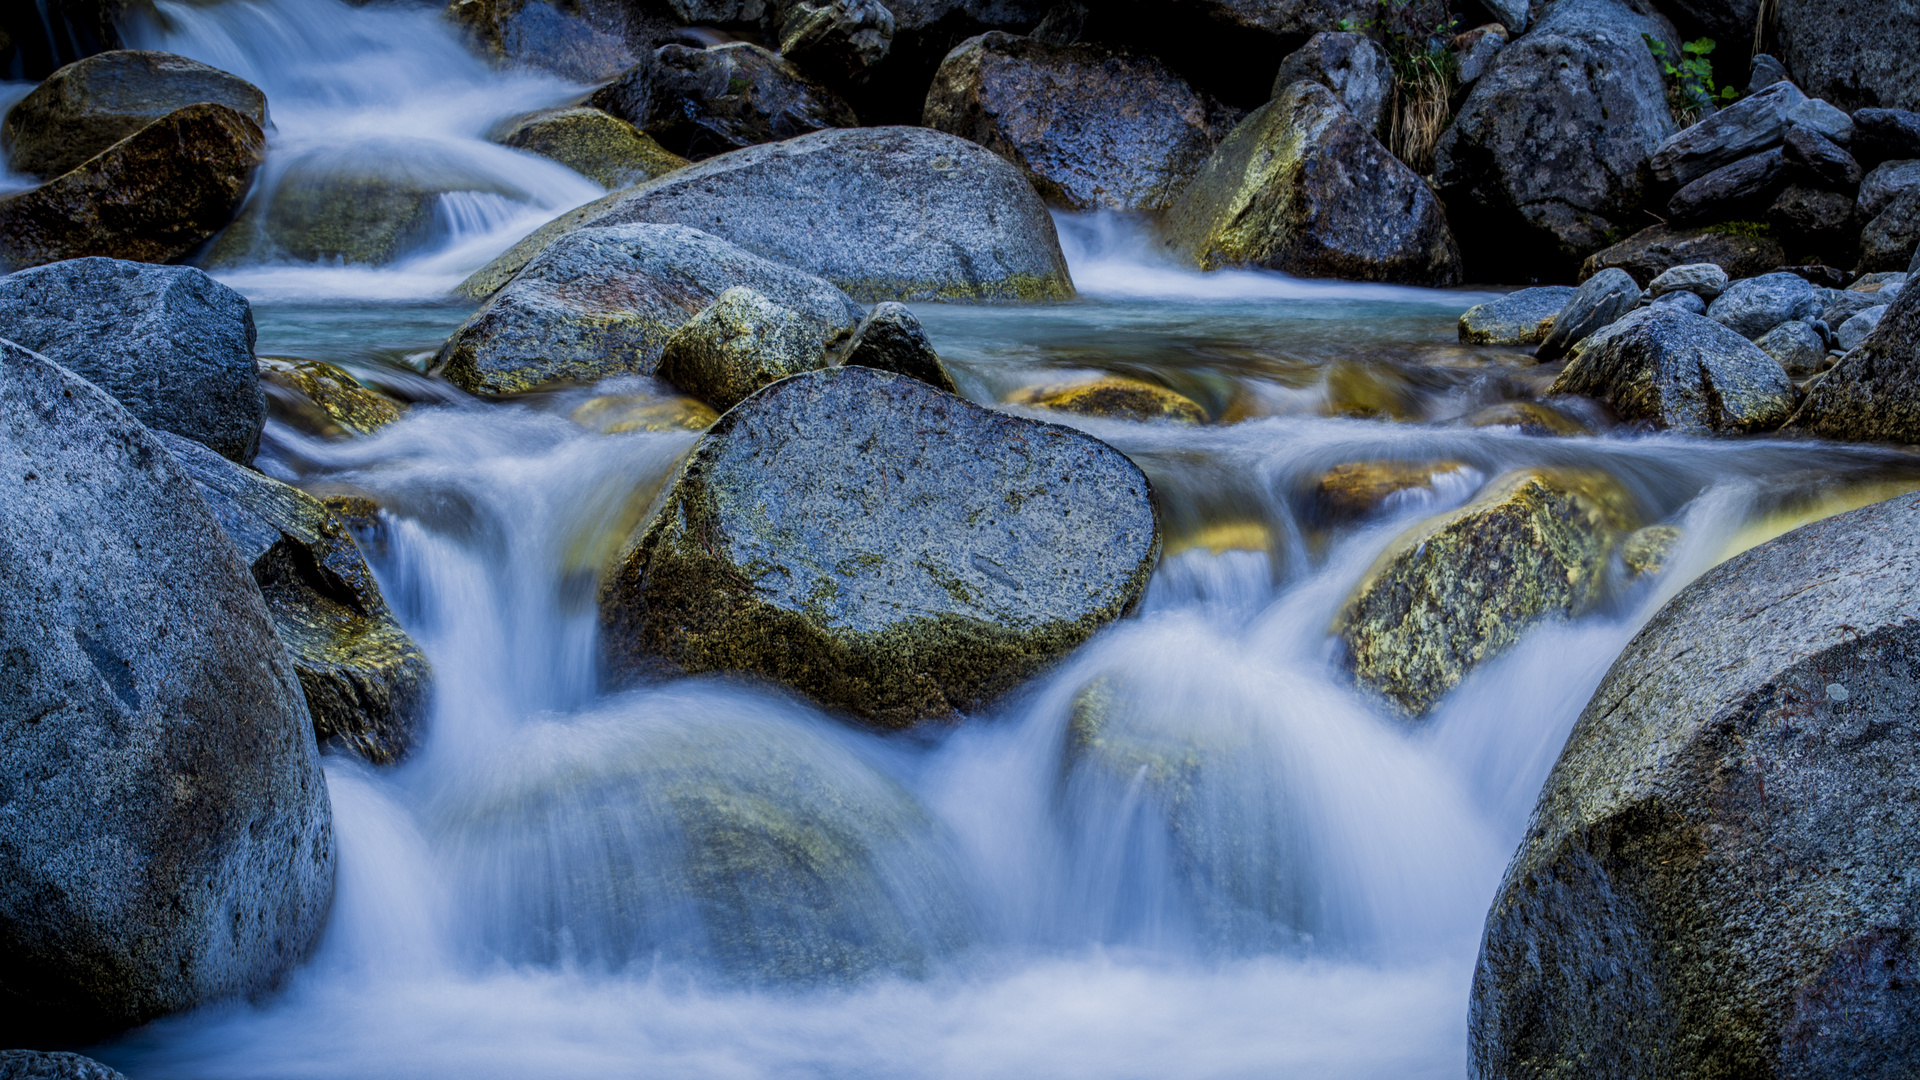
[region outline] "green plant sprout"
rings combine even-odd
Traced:
[[[1696,122],[1723,102],[1729,102],[1740,96],[1733,86],[1718,88],[1714,83],[1711,64],[1707,57],[1718,45],[1713,39],[1705,37],[1682,44],[1678,64],[1674,62],[1670,48],[1665,42],[1643,33],[1643,37],[1651,53],[1660,63],[1669,85],[1669,100],[1674,111],[1688,124]]]

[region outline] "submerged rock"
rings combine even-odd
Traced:
[[[1690,434],[1718,434],[1767,430],[1783,424],[1796,404],[1793,385],[1778,361],[1745,338],[1709,318],[1663,307],[1650,307],[1633,312],[1593,337],[1550,387],[1549,394],[1582,394],[1603,401],[1622,420],[1650,420],[1658,427]]]
[[[863,301],[916,300],[974,301],[1064,299],[1074,293],[1051,217],[1020,171],[983,148],[946,134],[914,127],[827,131],[721,156],[569,212],[537,231],[471,277],[458,291],[475,298],[489,297],[555,239],[577,229],[640,222],[679,223],[725,239],[761,257],[819,275]]]
[[[782,380],[723,416],[695,448],[660,513],[619,561],[600,595],[604,662],[616,678],[632,678],[662,660],[689,672],[734,671],[766,676],[881,728],[953,717],[1022,682],[1134,606],[1156,559],[1160,538],[1146,479],[1130,461],[1101,442],[1071,430],[989,411],[903,376],[861,367],[839,367]]]
[[[1226,138],[1166,214],[1168,246],[1203,268],[1250,264],[1304,276],[1441,285],[1457,283],[1461,275],[1459,254],[1439,203],[1424,181],[1390,154],[1324,85],[1302,80],[1248,117]]]
[[[659,366],[659,375],[723,413],[751,394],[776,380],[827,366],[819,324],[777,304],[749,287],[737,286],[724,291],[716,301],[675,330],[665,343]]]
[[[568,417],[574,422],[603,434],[619,434],[635,432],[703,431],[718,419],[718,413],[705,403],[691,398],[617,394],[596,396],[573,409]]]
[[[669,151],[695,161],[754,145],[788,139],[829,128],[852,128],[859,122],[853,112],[837,95],[810,80],[776,54],[751,43],[737,42],[704,49],[675,44],[661,47],[612,84],[593,94],[590,103],[646,132]]]
[[[904,304],[885,302],[877,305],[859,325],[841,352],[841,364],[868,367],[904,375],[950,393],[958,393],[957,386],[932,346],[918,320]]]
[[[1800,528],[1711,569],[1666,605],[1616,660],[1568,738],[1488,917],[1474,981],[1469,1036],[1473,1067],[1480,1076],[1550,1075],[1549,1063],[1575,1061],[1592,1076],[1899,1077],[1912,1070],[1916,1015],[1913,880],[1920,869],[1912,843],[1920,818],[1906,779],[1920,766],[1920,695],[1911,660],[1920,647],[1912,614],[1920,600],[1920,567],[1909,539],[1920,526],[1920,496],[1909,495]]]
[[[552,159],[612,191],[657,178],[688,164],[687,160],[665,150],[648,135],[627,122],[598,109],[577,106],[543,110],[511,120],[491,137],[501,145],[523,150]]]
[[[1464,344],[1517,346],[1536,345],[1544,342],[1554,325],[1556,317],[1576,293],[1575,288],[1563,286],[1543,286],[1518,290],[1497,300],[1468,309],[1458,320],[1459,339]]]
[[[1295,82],[1303,80],[1318,82],[1330,89],[1368,132],[1380,133],[1394,85],[1393,73],[1386,52],[1371,39],[1360,33],[1323,31],[1308,39],[1305,46],[1283,59],[1274,83],[1273,96],[1277,98]]]
[[[1511,647],[1534,625],[1549,618],[1573,618],[1591,609],[1600,597],[1607,561],[1622,533],[1635,527],[1634,510],[1624,494],[1603,474],[1524,469],[1497,478],[1471,503],[1419,526],[1398,538],[1356,587],[1336,619],[1333,630],[1346,646],[1346,663],[1356,680],[1417,717],[1423,716],[1472,670]]]
[[[943,61],[925,101],[924,124],[979,143],[1025,170],[1037,189],[1052,204],[1075,210],[1158,211],[1168,206],[1193,177],[1226,132],[1210,103],[1157,59],[1090,45],[1058,45],[997,32],[964,41]]]
[[[0,267],[17,268],[88,256],[106,256],[163,264],[187,255],[228,224],[243,201],[267,149],[263,132],[251,118],[224,105],[202,102],[177,109],[38,187],[0,199]]]
[[[1445,476],[1465,477],[1468,468],[1459,462],[1447,461],[1410,462],[1385,460],[1342,464],[1323,473],[1314,485],[1310,501],[1316,518],[1331,523],[1346,523],[1361,520],[1383,509],[1402,493],[1433,490],[1436,479]]]
[[[122,1074],[95,1060],[69,1052],[43,1052],[31,1050],[0,1050],[0,1080],[127,1080]]]
[[[263,356],[256,361],[270,414],[309,434],[333,439],[369,434],[401,418],[403,407],[367,388],[341,368],[324,362]]]
[[[1663,272],[1682,265],[1710,263],[1720,266],[1731,279],[1750,278],[1784,264],[1788,255],[1778,242],[1764,233],[1721,226],[1687,230],[1657,224],[1588,257],[1581,271],[1585,279],[1605,269],[1618,267],[1630,273],[1639,283],[1646,284]]]
[[[858,323],[862,312],[845,294],[821,279],[759,257],[705,233],[677,225],[633,224],[581,230],[562,236],[456,330],[435,360],[436,370],[454,384],[474,394],[507,395],[557,381],[590,382],[620,374],[654,374],[670,335],[731,287],[748,286],[811,320],[821,341]]]
[[[1543,363],[1561,358],[1594,333],[1612,324],[1633,309],[1640,299],[1640,289],[1631,276],[1622,270],[1608,269],[1596,274],[1579,287],[1555,318],[1551,329],[1535,353]]]
[[[178,109],[204,102],[222,104],[250,118],[257,127],[267,127],[267,100],[251,83],[205,64],[164,52],[118,50],[100,53],[59,69],[9,110],[0,131],[0,148],[7,152],[9,169],[47,180],[71,170],[107,148]]]
[[[102,258],[85,258],[0,276],[0,334],[43,354],[117,398],[141,423],[196,440],[237,462],[251,462],[265,421],[265,405],[253,353],[255,330],[251,308],[243,296],[193,268],[152,265]]]
[[[1805,401],[1789,425],[1832,440],[1920,444],[1920,359],[1920,288],[1903,290],[1887,310],[1865,342],[1842,358],[1831,370],[1810,388]]]
[[[1205,410],[1194,401],[1170,389],[1137,379],[1119,376],[1107,376],[1090,381],[1062,386],[1039,387],[1014,395],[1011,403],[1086,416],[1144,422],[1160,419],[1189,424],[1204,424],[1207,418]]]
[[[193,442],[162,433],[159,438],[199,486],[202,496],[257,582],[276,630],[292,658],[318,741],[336,741],[374,764],[390,764],[405,755],[423,737],[430,702],[432,673],[425,655],[394,618],[351,534],[320,501],[297,489],[231,463]]]
[[[5,927],[6,972],[0,983],[0,1043],[84,1043],[155,1018],[235,995],[265,993],[303,958],[325,921],[334,879],[334,849],[327,792],[300,686],[250,576],[184,470],[129,412],[97,388],[37,354],[0,341],[0,422],[8,467],[0,471],[0,527],[9,551],[0,570],[0,657],[7,671],[0,767],[0,924]]]

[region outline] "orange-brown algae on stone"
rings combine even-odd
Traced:
[[[1099,418],[1138,421],[1166,420],[1188,424],[1204,424],[1207,418],[1205,411],[1198,403],[1174,391],[1142,380],[1119,376],[1106,376],[1088,382],[1032,388],[1015,394],[1010,403]]]

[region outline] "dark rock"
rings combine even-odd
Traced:
[[[335,439],[367,435],[402,418],[403,407],[366,387],[343,369],[324,362],[258,356],[256,363],[270,416],[315,437]]]
[[[895,30],[894,14],[879,0],[787,0],[778,35],[779,51],[786,60],[813,76],[834,85],[850,83],[884,60],[890,49]]]
[[[1682,290],[1697,294],[1708,302],[1718,298],[1726,289],[1731,280],[1724,269],[1713,263],[1701,263],[1674,267],[1659,274],[1647,285],[1648,298],[1657,298],[1673,292]]]
[[[1438,147],[1433,174],[1457,232],[1468,245],[1468,264],[1497,268],[1502,276],[1529,274],[1552,277],[1567,275],[1635,218],[1645,195],[1641,167],[1673,129],[1662,75],[1641,34],[1672,40],[1667,27],[1611,0],[1557,0],[1534,29],[1501,51],[1491,71],[1477,82]]]
[[[1881,163],[1866,174],[1859,188],[1857,202],[1861,220],[1869,220],[1878,216],[1904,191],[1920,188],[1920,160],[1898,159]]]
[[[1829,439],[1864,442],[1920,443],[1920,382],[1914,375],[1920,371],[1920,288],[1902,289],[1861,347],[1851,351],[1809,391],[1807,398],[1790,425]]]
[[[841,352],[841,364],[874,368],[913,378],[950,393],[958,393],[957,386],[932,346],[918,320],[906,306],[895,302],[884,302],[877,305],[859,325]]]
[[[613,191],[656,178],[689,164],[686,160],[663,149],[652,138],[629,123],[600,110],[587,107],[568,107],[544,110],[513,119],[490,136],[496,143],[548,157]]]
[[[633,678],[660,657],[688,671],[742,671],[770,677],[883,728],[957,715],[1026,679],[1133,606],[1158,553],[1158,530],[1146,477],[1117,451],[1079,432],[989,411],[903,376],[861,367],[839,367],[780,381],[725,415],[697,444],[659,515],[621,560],[601,593],[602,638],[607,668],[618,678]]]
[[[0,529],[10,552],[0,571],[0,654],[7,672],[0,768],[0,922],[6,962],[0,981],[0,1041],[72,1044],[229,996],[267,991],[301,959],[323,925],[332,892],[334,853],[328,797],[301,689],[251,577],[183,469],[137,420],[98,388],[11,342],[0,344],[0,418],[10,467],[0,473]]]
[[[784,140],[830,128],[852,128],[859,123],[852,110],[833,92],[810,80],[777,55],[752,43],[738,42],[704,50],[675,44],[661,47],[612,84],[594,93],[589,103],[640,128],[669,151],[695,161],[750,146]]]
[[[112,395],[144,424],[191,438],[238,462],[252,461],[266,417],[253,354],[255,330],[250,306],[243,296],[195,269],[90,258],[53,264],[0,277],[0,330],[20,345],[38,351]]]
[[[1884,161],[1920,158],[1920,113],[1901,109],[1862,108],[1853,114],[1855,133],[1851,149],[1863,165],[1871,166]]]
[[[1460,317],[1458,327],[1460,341],[1464,344],[1521,346],[1541,344],[1551,331],[1557,317],[1577,292],[1574,288],[1563,286],[1544,286],[1515,291],[1497,300],[1471,308]]]
[[[1847,271],[1820,263],[1785,265],[1775,268],[1777,272],[1791,273],[1804,279],[1815,286],[1817,290],[1825,289],[1834,290],[1846,285],[1853,277]]]
[[[1718,41],[1722,52],[1734,51],[1744,52],[1747,44],[1753,40],[1755,26],[1760,17],[1763,0],[1660,0],[1659,8],[1682,26],[1695,27]]]
[[[1777,59],[1769,54],[1759,53],[1752,56],[1747,93],[1752,94],[1777,83],[1790,81],[1791,77],[1784,65]]]
[[[1623,420],[1646,420],[1661,428],[1698,436],[1774,429],[1787,419],[1795,403],[1794,388],[1779,362],[1746,339],[1709,318],[1665,307],[1650,307],[1633,312],[1591,338],[1550,387],[1549,394],[1581,394],[1604,402]]]
[[[1710,307],[1708,317],[1728,327],[1749,340],[1756,340],[1781,323],[1792,319],[1813,318],[1821,311],[1822,305],[1811,284],[1796,274],[1776,272],[1734,282]]]
[[[1828,351],[1826,340],[1809,321],[1794,320],[1782,323],[1757,341],[1756,346],[1779,363],[1790,378],[1805,378],[1825,368]]]
[[[1796,185],[1785,188],[1767,210],[1766,220],[1782,242],[1790,245],[1790,250],[1802,257],[1812,256],[1841,265],[1852,264],[1857,254],[1859,234],[1854,200],[1844,193]]]
[[[1074,294],[1051,218],[1021,171],[984,149],[946,134],[914,127],[826,131],[713,159],[577,209],[544,226],[467,280],[458,291],[477,299],[491,295],[557,237],[578,228],[642,222],[681,223],[730,241],[759,256],[822,276],[863,301],[936,299],[954,301],[1062,299]]]
[[[1920,764],[1914,608],[1920,601],[1920,566],[1910,539],[1920,524],[1920,496],[1908,495],[1793,530],[1709,570],[1661,609],[1618,658],[1572,730],[1487,918],[1470,1004],[1469,1043],[1474,1076],[1561,1076],[1551,1063],[1579,1062],[1579,1075],[1599,1077],[1853,1077],[1888,1080],[1912,1074],[1920,999],[1912,974],[1914,836],[1920,819],[1905,780]]]
[[[818,342],[859,323],[862,312],[846,295],[824,280],[751,254],[723,240],[683,226],[632,224],[574,231],[559,238],[459,327],[444,345],[435,363],[438,373],[470,393],[492,395],[519,393],[549,382],[591,382],[621,374],[653,375],[671,334],[730,288],[744,285],[813,322]]]
[[[1324,85],[1303,80],[1247,118],[1230,134],[1168,211],[1164,230],[1170,247],[1203,268],[1251,264],[1303,276],[1440,285],[1457,283],[1461,275],[1459,254],[1439,203],[1426,183],[1390,154]]]
[[[0,1080],[127,1080],[122,1074],[95,1060],[68,1052],[43,1052],[31,1050],[0,1051]]]
[[[1772,11],[1771,28],[1777,54],[1807,93],[1850,110],[1879,106],[1907,109],[1920,108],[1920,60],[1913,48],[1916,24],[1913,12],[1904,6],[1875,5],[1862,0],[1778,0]]]
[[[1508,29],[1498,24],[1489,24],[1456,36],[1449,45],[1455,55],[1456,69],[1455,76],[1459,86],[1470,86],[1491,69],[1498,54],[1508,44],[1510,37]]]
[[[997,32],[966,40],[944,60],[927,95],[923,124],[976,142],[1023,169],[1048,202],[1070,209],[1163,210],[1189,182],[1227,131],[1214,123],[1208,102],[1158,60],[1092,45],[1061,46]]]
[[[1525,32],[1530,21],[1532,4],[1529,0],[1483,0],[1482,6],[1506,29],[1512,34],[1517,36]]]
[[[1546,362],[1562,358],[1585,338],[1619,319],[1636,306],[1640,299],[1641,289],[1630,275],[1620,269],[1607,269],[1591,277],[1568,299],[1536,353],[1539,361]]]
[[[185,256],[231,221],[265,155],[265,138],[259,126],[247,116],[221,104],[201,103],[173,111],[39,187],[0,199],[0,267],[16,268],[87,256],[106,256],[161,264]]]
[[[634,57],[619,35],[602,30],[586,17],[578,0],[451,0],[443,12],[446,18],[461,27],[476,50],[499,65],[542,69],[574,82],[598,83],[615,77],[634,63]]]
[[[1296,82],[1303,80],[1318,82],[1330,89],[1369,132],[1380,133],[1394,85],[1394,77],[1385,49],[1363,34],[1347,32],[1321,32],[1311,37],[1303,47],[1283,59],[1274,83],[1273,96],[1277,98]]]
[[[658,375],[723,413],[761,388],[779,379],[826,367],[826,357],[818,322],[776,304],[749,287],[738,286],[725,290],[716,301],[675,330],[666,341],[659,364]]]
[[[32,3],[0,5],[0,75],[11,80],[42,81],[60,67],[107,50],[119,50],[124,44],[119,24],[134,14],[152,18],[157,14],[150,0],[38,0]]]
[[[1625,270],[1644,285],[1661,273],[1676,266],[1709,262],[1721,266],[1732,279],[1756,276],[1784,263],[1788,257],[1780,244],[1769,236],[1727,227],[1709,227],[1702,229],[1680,229],[1658,224],[1590,256],[1580,271],[1583,279],[1614,266]]]
[[[1837,327],[1861,312],[1887,302],[1880,299],[1877,295],[1846,290],[1821,297],[1825,302],[1820,318],[1830,326]]]
[[[204,499],[258,584],[277,633],[291,656],[319,742],[337,742],[374,764],[391,764],[405,755],[424,734],[430,704],[432,673],[425,655],[394,618],[351,534],[321,502],[304,492],[237,465],[189,440],[158,432],[157,437],[198,485]]]
[[[256,87],[230,74],[186,58],[161,52],[123,50],[102,53],[61,68],[10,109],[0,130],[0,149],[7,151],[9,169],[46,180],[67,172],[114,144],[180,108],[203,102],[220,103],[250,118],[259,128],[267,127],[267,99]]]
[[[1035,28],[1053,5],[1053,0],[883,0],[894,17],[894,37],[887,57],[868,71],[858,86],[847,89],[859,115],[869,124],[912,125],[920,122],[926,90],[943,59],[963,41],[993,30],[1023,34]]]
[[[1854,124],[1850,114],[1819,98],[1809,98],[1789,110],[1790,132],[1795,129],[1809,130],[1841,146],[1850,146],[1854,131]]]
[[[1882,212],[1869,221],[1862,230],[1860,240],[1860,260],[1856,271],[1863,273],[1904,270],[1920,247],[1920,188],[1908,188],[1896,195]]]
[[[1741,160],[1700,177],[1683,187],[1668,203],[1668,214],[1675,223],[1683,225],[1706,220],[1724,220],[1750,217],[1770,204],[1784,185],[1785,164],[1782,150],[1777,148]]]
[[[1664,140],[1650,159],[1648,168],[1656,179],[1683,187],[1708,174],[1779,146],[1790,127],[1792,111],[1806,101],[1805,95],[1791,83],[1777,83],[1720,111]]]
[[[1783,143],[1784,159],[1798,180],[1835,191],[1856,189],[1861,183],[1864,175],[1859,163],[1846,151],[1822,134],[1809,128],[1796,125],[1788,130]]]

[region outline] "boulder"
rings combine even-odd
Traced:
[[[512,119],[490,136],[493,142],[550,158],[612,191],[657,178],[686,165],[687,160],[665,150],[648,135],[627,122],[598,109],[578,106],[543,110]]]
[[[1734,282],[1709,308],[1708,317],[1730,328],[1749,340],[1757,340],[1782,322],[1816,317],[1823,307],[1811,283],[1792,273],[1777,272]]]
[[[1864,293],[1850,290],[1826,290],[1818,296],[1824,303],[1820,319],[1831,327],[1841,325],[1854,316],[1867,309],[1888,302],[1881,299],[1876,294]]]
[[[772,302],[749,287],[735,286],[721,293],[716,301],[675,330],[667,339],[659,363],[658,375],[723,413],[759,389],[779,379],[826,367],[826,357],[818,322]]]
[[[1633,312],[1592,338],[1549,387],[1549,395],[1580,394],[1602,401],[1622,420],[1645,420],[1660,428],[1698,436],[1769,430],[1785,423],[1795,404],[1794,388],[1780,362],[1750,341],[1712,319],[1665,307],[1651,307]]]
[[[85,258],[0,276],[0,331],[25,348],[36,350],[114,396],[143,424],[191,438],[238,462],[250,462],[256,452],[265,419],[265,403],[254,360],[255,325],[246,298],[194,268],[151,265],[103,258]]]
[[[1870,166],[1891,160],[1907,160],[1920,158],[1920,114],[1903,109],[1880,109],[1866,108],[1854,113],[1855,132],[1852,150],[1863,164]]]
[[[1761,16],[1763,0],[1660,0],[1659,7],[1678,23],[1697,28],[1722,43],[1722,48],[1732,51],[1744,51],[1745,44],[1753,39],[1755,27]]]
[[[1639,286],[1625,270],[1607,269],[1591,277],[1576,290],[1554,320],[1552,328],[1535,353],[1539,361],[1546,362],[1562,358],[1585,338],[1621,318],[1639,303],[1641,291]]]
[[[1881,163],[1865,175],[1858,189],[1857,204],[1862,220],[1870,220],[1885,211],[1900,194],[1920,187],[1920,160],[1908,159],[1897,159]]]
[[[1774,233],[1796,253],[1815,256],[1822,260],[1844,266],[1856,260],[1859,233],[1854,199],[1844,193],[1794,184],[1786,187],[1766,211],[1765,218]]]
[[[769,677],[880,728],[953,717],[1022,682],[1135,605],[1158,555],[1158,527],[1146,477],[1117,451],[1077,431],[993,412],[904,376],[862,367],[838,367],[781,380],[724,415],[697,444],[658,515],[611,571],[600,597],[605,668],[618,680],[635,678],[661,660],[686,671],[737,671]]]
[[[1394,84],[1394,75],[1385,49],[1361,33],[1324,31],[1309,38],[1304,46],[1283,59],[1274,83],[1273,96],[1280,97],[1293,83],[1304,80],[1321,83],[1335,94],[1367,131],[1380,135]]]
[[[1419,525],[1395,540],[1350,594],[1332,626],[1345,648],[1345,665],[1358,682],[1417,718],[1424,715],[1469,672],[1513,646],[1530,627],[1548,619],[1577,617],[1599,602],[1608,560],[1623,534],[1637,525],[1630,500],[1602,474],[1523,469],[1495,478],[1473,502]]]
[[[1758,348],[1779,363],[1790,378],[1803,378],[1815,374],[1826,366],[1828,349],[1825,338],[1810,322],[1802,320],[1792,320],[1781,324],[1755,342]]]
[[[1785,181],[1785,166],[1783,150],[1775,148],[1712,171],[1687,184],[1670,199],[1666,210],[1673,222],[1683,225],[1697,222],[1751,217],[1764,210],[1777,196]]]
[[[1500,51],[1508,44],[1511,35],[1508,28],[1496,23],[1479,27],[1456,36],[1450,44],[1456,63],[1455,79],[1460,87],[1470,86],[1489,71]]]
[[[1905,270],[1920,246],[1920,188],[1908,188],[1896,195],[1879,214],[1866,223],[1861,232],[1858,272],[1865,272]]]
[[[1543,286],[1514,291],[1497,300],[1471,308],[1460,317],[1458,324],[1459,339],[1464,344],[1521,346],[1542,344],[1551,331],[1557,316],[1577,292],[1574,288],[1563,286]]]
[[[1888,310],[1888,305],[1883,304],[1865,309],[1849,318],[1834,330],[1835,347],[1842,353],[1849,352],[1863,344],[1875,329]]]
[[[1167,212],[1164,231],[1170,248],[1203,268],[1251,264],[1302,276],[1433,285],[1457,284],[1461,276],[1460,256],[1438,200],[1425,182],[1399,161],[1321,83],[1301,81],[1255,112],[1230,133]]]
[[[895,30],[894,14],[879,0],[787,0],[778,33],[779,51],[782,57],[814,77],[833,85],[849,84],[885,59],[890,50]]]
[[[1693,293],[1710,302],[1718,298],[1728,287],[1731,278],[1724,268],[1712,263],[1699,263],[1673,267],[1658,274],[1647,286],[1648,298],[1657,298],[1673,292],[1682,290]]]
[[[578,0],[452,0],[444,10],[445,17],[463,30],[478,53],[502,66],[538,68],[578,83],[597,83],[616,77],[635,61],[620,36],[598,28],[586,16]]]
[[[670,335],[731,287],[746,286],[807,318],[820,342],[859,323],[862,311],[844,293],[821,279],[759,257],[715,237],[680,225],[633,224],[577,230],[561,237],[463,323],[446,342],[435,362],[436,372],[472,394],[515,394],[551,382],[594,382],[614,375],[655,373]]]
[[[82,257],[105,256],[162,264],[185,256],[227,225],[244,199],[267,148],[263,132],[251,118],[222,104],[202,103],[176,109],[37,188],[0,198],[0,267],[17,268]]]
[[[1920,381],[1914,377],[1920,370],[1920,288],[1904,289],[1886,310],[1864,343],[1849,352],[1813,386],[1789,425],[1825,438],[1847,441],[1920,444]]]
[[[1869,107],[1920,109],[1920,60],[1912,48],[1916,23],[1913,11],[1904,5],[1872,5],[1859,0],[1779,0],[1773,7],[1772,33],[1775,51],[1807,93],[1851,111]]]
[[[1657,224],[1588,257],[1580,272],[1583,280],[1614,266],[1626,271],[1641,283],[1648,283],[1660,273],[1677,266],[1710,262],[1723,268],[1732,279],[1746,278],[1762,274],[1786,262],[1786,252],[1776,240],[1762,232],[1718,226],[1695,229],[1680,229]]]
[[[43,1052],[31,1050],[0,1051],[0,1080],[127,1080],[122,1074],[95,1060],[71,1052]]]
[[[459,290],[475,299],[490,296],[556,238],[578,228],[648,222],[685,224],[725,239],[759,256],[819,275],[864,301],[1058,299],[1074,295],[1052,220],[1022,173],[989,151],[952,136],[916,127],[829,131],[724,155],[569,212],[537,231],[471,277]]]
[[[270,416],[313,436],[336,439],[367,435],[401,418],[403,407],[363,385],[343,369],[324,362],[261,356],[256,363]]]
[[[1647,164],[1652,175],[1663,182],[1684,186],[1719,169],[1780,146],[1791,124],[1793,110],[1807,100],[1805,95],[1791,82],[1778,82],[1716,112],[1700,122],[1669,137],[1659,145]]]
[[[1696,293],[1688,291],[1675,291],[1652,299],[1647,306],[1669,308],[1685,311],[1691,314],[1704,315],[1708,307],[1708,301]]]
[[[1409,492],[1434,492],[1436,478],[1465,479],[1468,467],[1455,461],[1409,461],[1379,460],[1345,463],[1327,470],[1316,480],[1309,496],[1310,517],[1320,524],[1349,524],[1370,517],[1394,503],[1397,497]]]
[[[1143,422],[1163,420],[1187,424],[1204,424],[1207,418],[1205,410],[1194,401],[1170,389],[1137,379],[1118,376],[1106,376],[1088,382],[1038,387],[1015,395],[1009,402],[1054,411],[1099,418]]]
[[[633,124],[671,152],[696,161],[750,146],[783,140],[830,128],[851,128],[859,123],[851,108],[833,92],[812,81],[771,51],[745,41],[704,49],[675,44],[663,46],[588,100],[590,104]]]
[[[8,467],[0,472],[0,529],[9,550],[0,577],[0,654],[7,672],[4,739],[0,744],[0,903],[6,961],[0,983],[0,1043],[79,1043],[221,998],[268,991],[303,958],[325,921],[334,878],[334,847],[326,786],[300,686],[251,577],[186,473],[134,417],[100,389],[33,352],[0,342],[0,422]]]
[[[1156,59],[1092,45],[1058,45],[996,32],[964,41],[942,63],[927,94],[923,124],[982,145],[1024,170],[1042,196],[1055,205],[1074,210],[1158,211],[1166,208],[1198,171],[1228,129],[1217,121],[1210,103]]]
[[[1796,179],[1834,191],[1856,189],[1862,182],[1864,174],[1857,160],[1828,137],[1813,129],[1796,124],[1788,129],[1782,147],[1785,162]]]
[[[950,393],[959,393],[957,386],[932,346],[918,320],[906,306],[895,302],[884,302],[877,305],[859,325],[841,351],[841,364],[888,371],[913,378]]]
[[[275,629],[291,657],[319,742],[341,745],[376,765],[394,763],[423,737],[430,705],[432,672],[425,655],[394,618],[349,530],[318,500],[304,492],[237,465],[188,440],[164,433],[155,433],[192,479],[259,587]]]
[[[1483,264],[1503,278],[1523,274],[1567,276],[1636,217],[1644,197],[1642,166],[1673,130],[1662,73],[1641,35],[1671,42],[1671,28],[1614,0],[1557,0],[1533,29],[1500,52],[1491,71],[1477,81],[1438,146],[1433,175],[1472,264]]]
[[[1469,1043],[1473,1072],[1484,1077],[1570,1075],[1566,1063],[1593,1077],[1853,1077],[1889,1080],[1912,1073],[1919,1002],[1913,977],[1915,835],[1920,819],[1907,779],[1920,764],[1919,702],[1912,662],[1920,570],[1910,538],[1920,526],[1920,496],[1908,495],[1799,528],[1709,570],[1663,607],[1619,656],[1573,728],[1488,915],[1471,996]]]
[[[125,138],[178,109],[202,102],[222,104],[245,116],[261,129],[267,126],[267,98],[250,83],[205,64],[163,52],[117,50],[98,54],[60,68],[9,110],[0,126],[0,148],[7,152],[9,169],[48,180],[67,172]]]

